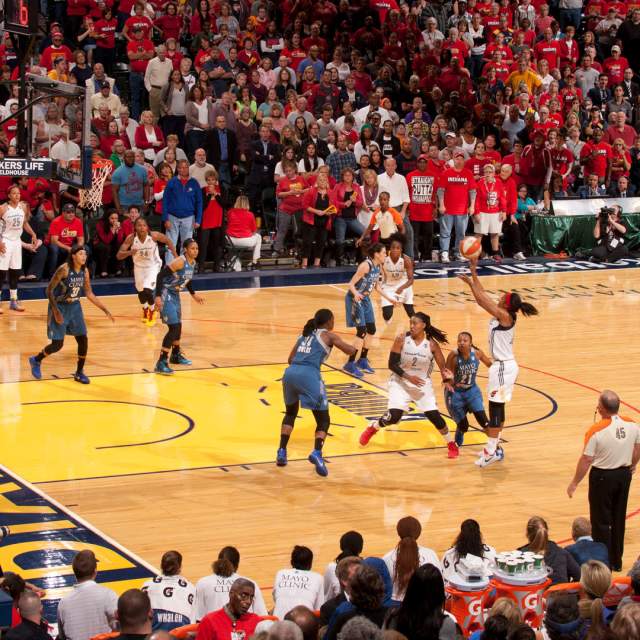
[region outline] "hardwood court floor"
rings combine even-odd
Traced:
[[[326,444],[331,476],[321,480],[306,459],[312,443],[313,422],[305,412],[291,439],[289,467],[280,470],[273,464],[282,409],[279,382],[289,350],[306,319],[321,305],[334,309],[337,329],[344,328],[343,284],[208,292],[203,307],[183,296],[184,348],[194,365],[169,379],[150,374],[164,329],[142,327],[134,295],[104,299],[116,318],[114,326],[93,306],[83,301],[89,328],[88,388],[68,379],[75,363],[75,340],[68,339],[62,352],[43,362],[45,381],[31,382],[26,358],[45,344],[45,301],[28,302],[24,316],[6,313],[0,320],[0,406],[1,462],[156,567],[163,552],[172,547],[184,553],[184,573],[193,580],[205,575],[222,545],[234,544],[242,551],[241,573],[269,586],[277,569],[285,567],[293,544],[306,544],[313,548],[319,572],[336,554],[338,536],[352,527],[364,533],[366,554],[382,554],[396,544],[395,522],[410,513],[423,522],[422,543],[442,553],[450,544],[463,518],[478,518],[488,543],[504,551],[523,543],[526,520],[535,513],[549,520],[552,540],[568,539],[572,517],[588,513],[585,480],[572,501],[565,496],[585,432],[592,422],[598,390],[612,387],[626,402],[624,413],[638,419],[640,408],[637,310],[640,299],[638,269],[485,277],[482,284],[493,292],[515,287],[541,310],[539,318],[519,319],[515,349],[521,369],[518,389],[508,410],[506,461],[481,471],[473,464],[483,436],[472,433],[458,460],[447,460],[442,440],[429,423],[410,419],[361,450],[356,441],[369,416],[378,415],[385,407],[386,360],[393,335],[407,324],[401,308],[390,326],[382,328],[370,355],[379,372],[360,382],[340,372],[342,354],[332,354],[325,375],[332,402],[333,437]],[[487,315],[472,303],[466,286],[456,278],[416,282],[416,308],[431,314],[433,324],[447,331],[453,344],[459,330],[470,330],[478,347],[486,348]],[[640,552],[640,484],[635,479],[630,495],[625,565],[627,569]]]

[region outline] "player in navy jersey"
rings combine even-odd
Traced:
[[[192,283],[198,252],[198,245],[196,241],[190,238],[183,242],[183,254],[164,267],[158,274],[156,288],[155,308],[161,315],[162,321],[169,328],[163,340],[160,357],[155,366],[155,372],[168,375],[173,374],[173,370],[168,366],[167,361],[173,364],[186,365],[192,364],[181,351],[180,346],[182,324],[181,319],[181,309],[180,292],[187,289],[195,301],[199,304],[204,304],[204,299],[194,292]]]
[[[90,380],[83,371],[88,349],[87,330],[79,297],[84,293],[87,299],[104,312],[106,316],[114,322],[112,315],[92,291],[89,272],[86,267],[87,253],[82,245],[75,245],[70,251],[66,262],[57,269],[46,290],[49,303],[48,307],[47,334],[51,342],[38,354],[29,358],[32,375],[37,379],[41,379],[41,363],[43,359],[61,349],[66,335],[74,335],[78,345],[78,360],[74,380],[83,384],[89,384]]]
[[[463,275],[457,276],[469,285],[477,304],[492,316],[489,322],[489,343],[491,356],[493,361],[490,367],[487,393],[489,404],[488,440],[476,464],[482,468],[504,459],[504,452],[499,445],[500,434],[505,422],[505,403],[511,400],[519,369],[513,351],[517,313],[521,312],[524,316],[538,315],[538,311],[534,306],[522,300],[518,292],[509,292],[502,295],[497,303],[487,295],[477,275],[477,258],[470,260],[471,276]]]
[[[481,427],[485,430],[489,424],[484,408],[482,394],[476,382],[477,373],[481,362],[490,368],[492,361],[481,350],[474,346],[472,336],[469,332],[464,331],[458,334],[457,350],[452,350],[447,357],[446,365],[447,369],[453,372],[454,377],[452,381],[445,386],[445,402],[451,417],[456,423],[455,441],[458,446],[462,446],[465,434],[469,428],[467,413],[472,412]]]
[[[344,371],[358,378],[363,378],[363,373],[375,373],[368,360],[368,351],[371,339],[376,332],[375,316],[371,295],[375,288],[394,306],[399,304],[399,300],[392,297],[383,290],[380,283],[382,265],[386,257],[386,247],[381,243],[375,243],[368,249],[368,257],[359,266],[349,283],[349,289],[345,297],[346,315],[346,321],[347,327],[356,327],[356,344],[361,347],[360,357],[356,362],[356,357],[359,350],[356,346],[356,352],[350,356],[348,362],[343,366]]]
[[[328,358],[333,345],[349,356],[357,352],[355,347],[347,343],[333,332],[334,316],[330,309],[320,309],[305,325],[301,335],[294,344],[288,359],[289,366],[285,371],[282,381],[285,407],[285,416],[282,423],[280,440],[276,462],[277,466],[287,466],[287,446],[301,403],[303,408],[312,410],[316,423],[314,449],[307,459],[315,466],[317,474],[327,477],[328,471],[322,455],[322,449],[330,424],[327,397],[320,370],[322,363]]]

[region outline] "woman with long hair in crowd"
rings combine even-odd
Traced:
[[[602,562],[595,560],[589,560],[580,567],[580,583],[583,595],[578,604],[580,615],[587,623],[589,640],[606,640],[608,633],[608,624],[613,617],[615,610],[608,609],[603,603],[603,599],[611,587],[612,581],[612,574],[610,569]]]
[[[332,217],[336,212],[335,206],[331,203],[329,179],[324,173],[319,173],[315,185],[306,192],[303,199],[302,233],[303,243],[301,268],[307,268],[309,261],[313,260],[313,267],[319,267],[323,254],[327,239],[328,232],[332,224]]]
[[[308,141],[304,146],[302,156],[298,163],[298,171],[303,177],[308,178],[312,175],[316,174],[319,168],[325,164],[323,159],[318,156],[315,143]]]
[[[471,519],[467,519],[462,522],[459,533],[450,549],[446,551],[442,559],[442,571],[444,580],[448,582],[457,571],[458,564],[461,559],[468,555],[473,555],[483,560],[485,575],[490,576],[492,573],[491,563],[494,561],[496,553],[494,548],[487,545],[484,542],[479,523],[475,520]]]
[[[523,551],[530,551],[534,553],[544,555],[545,564],[553,569],[551,576],[552,584],[563,583],[580,580],[580,568],[570,553],[549,539],[549,532],[547,523],[541,516],[534,516],[529,519],[526,529],[527,544],[519,549]]]
[[[444,612],[445,598],[444,582],[438,566],[431,563],[424,563],[413,571],[407,583],[406,593],[402,602],[399,607],[390,613],[385,623],[385,628],[398,632],[409,640],[453,640],[457,637],[456,622]]]

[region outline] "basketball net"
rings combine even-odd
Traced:
[[[80,190],[79,199],[79,206],[84,209],[97,210],[102,204],[102,198],[104,185],[107,178],[111,173],[113,166],[112,161],[107,159],[99,159],[92,164],[92,183],[90,188],[85,190]]]

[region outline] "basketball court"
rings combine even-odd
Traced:
[[[0,547],[0,562],[5,570],[25,570],[58,597],[71,585],[68,556],[58,550],[83,548],[83,536],[63,535],[69,527],[44,523],[24,491],[11,494],[19,485],[44,497],[64,522],[81,522],[102,541],[94,546],[105,558],[111,586],[120,591],[148,575],[164,551],[175,547],[185,555],[185,575],[194,580],[206,574],[220,547],[234,543],[242,552],[241,571],[269,587],[276,571],[286,565],[293,544],[309,544],[316,554],[315,569],[320,570],[336,555],[338,536],[352,527],[364,533],[366,554],[383,554],[395,544],[395,522],[410,513],[423,522],[421,543],[442,553],[450,544],[463,518],[478,518],[488,543],[504,550],[523,544],[526,520],[535,513],[548,519],[553,540],[566,541],[573,516],[588,514],[585,480],[572,501],[566,496],[584,434],[592,422],[599,389],[616,389],[625,403],[623,414],[638,417],[640,366],[634,346],[640,297],[638,261],[628,260],[628,268],[579,267],[527,274],[525,266],[501,268],[499,275],[481,278],[492,295],[513,287],[540,309],[540,317],[519,319],[515,347],[521,370],[513,402],[507,407],[506,460],[481,471],[473,463],[485,436],[470,431],[458,460],[447,459],[443,440],[432,426],[413,413],[363,449],[357,442],[360,431],[386,408],[387,357],[393,336],[408,325],[400,307],[387,328],[377,309],[379,331],[371,355],[377,372],[361,381],[342,373],[343,356],[334,352],[324,370],[333,425],[325,448],[330,476],[322,480],[306,460],[312,444],[313,418],[303,410],[290,443],[290,465],[283,469],[273,464],[283,410],[280,382],[290,348],[306,320],[321,306],[334,309],[337,330],[344,331],[344,284],[241,289],[203,292],[207,304],[198,307],[183,295],[183,348],[194,365],[166,378],[151,373],[165,328],[142,326],[134,294],[102,298],[117,319],[114,326],[93,306],[83,301],[89,330],[88,387],[72,382],[76,342],[68,339],[62,351],[43,362],[43,381],[31,381],[26,357],[45,345],[45,301],[30,301],[25,314],[2,317],[4,339],[0,342],[1,463],[11,476],[0,487],[0,515],[22,516],[20,530],[40,538],[38,555],[27,562],[20,536]],[[417,309],[427,312],[454,344],[457,332],[470,329],[479,348],[486,348],[487,315],[474,305],[465,284],[439,269],[422,269],[415,284]],[[624,569],[640,554],[640,487],[632,484]]]

